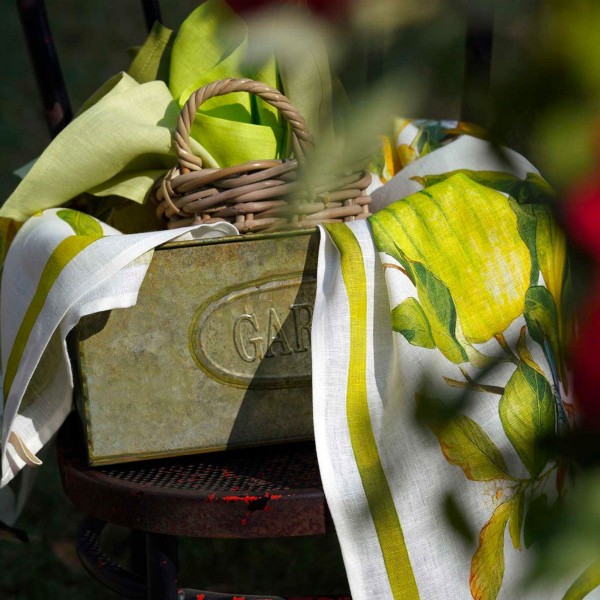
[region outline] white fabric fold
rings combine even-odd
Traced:
[[[547,347],[535,341],[524,308],[493,338],[472,344],[471,354],[453,361],[425,331],[437,326],[426,303],[434,297],[440,322],[467,347],[456,303],[459,290],[471,287],[474,296],[495,287],[502,296],[503,271],[522,270],[528,292],[552,289],[553,281],[543,279],[552,269],[544,265],[531,283],[528,260],[535,255],[562,269],[560,235],[541,237],[526,250],[523,230],[516,229],[516,218],[505,212],[506,221],[491,217],[496,209],[480,200],[491,198],[494,207],[514,202],[515,214],[533,214],[535,231],[544,231],[547,208],[523,196],[509,201],[507,189],[516,196],[546,190],[537,170],[517,153],[506,151],[507,162],[498,156],[489,143],[466,136],[412,163],[373,194],[373,204],[380,210],[397,201],[385,218],[322,226],[318,260],[317,289],[312,329],[314,427],[319,464],[326,496],[339,539],[353,599],[428,600],[559,600],[575,579],[527,587],[522,584],[532,563],[524,523],[536,495],[547,494],[549,504],[556,500],[558,483],[552,479],[556,468],[551,457],[534,474],[521,445],[533,429],[518,429],[526,423],[529,398],[535,398],[540,411],[559,403],[572,403],[547,356]],[[416,422],[415,414],[425,388],[435,407],[449,405],[468,388],[473,389],[471,401],[452,422],[453,430]],[[436,259],[460,252],[463,248],[469,273],[452,266],[453,288],[429,287],[434,277],[430,248]],[[448,517],[448,500],[460,508],[473,532],[472,540],[462,538]],[[475,216],[487,225],[478,241],[455,224],[473,215],[473,205],[482,210]],[[546,394],[521,386],[514,396],[520,373],[526,373]],[[483,354],[500,360],[490,373],[478,361]],[[507,253],[496,269],[491,269],[495,245]],[[398,313],[392,329],[392,312],[404,305],[415,311]],[[489,472],[468,470],[488,466],[486,455],[496,460]],[[418,203],[431,200],[431,211],[418,212]],[[511,407],[509,416],[499,410],[501,397]],[[484,289],[475,286],[481,273],[486,273]],[[383,223],[391,224],[386,238],[382,233]],[[509,239],[500,235],[510,229],[515,235]],[[598,588],[585,597],[600,598]],[[522,439],[512,435],[513,430],[524,431]],[[463,191],[480,199],[478,205]],[[520,500],[525,512],[517,513]]]
[[[184,229],[129,235],[122,235],[105,224],[86,216],[83,229],[72,213],[65,221],[63,209],[49,209],[29,219],[24,225],[11,246],[3,269],[0,299],[1,343],[5,394],[2,436],[2,476],[0,487],[6,486],[22,468],[35,462],[37,454],[56,432],[72,407],[73,379],[66,346],[66,336],[83,316],[96,312],[135,305],[139,289],[151,260],[153,248],[178,238],[195,239],[237,235],[235,227],[227,223],[189,227]],[[17,516],[0,503],[0,520],[12,523]]]

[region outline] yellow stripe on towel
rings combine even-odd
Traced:
[[[57,246],[49,258],[42,273],[38,286],[17,333],[7,364],[4,382],[4,402],[8,397],[10,391],[31,332],[40,313],[46,301],[48,294],[65,266],[78,254],[88,246],[100,237],[72,235],[66,238]]]
[[[391,492],[379,455],[372,427],[367,398],[367,310],[366,277],[361,247],[350,228],[342,223],[324,225],[341,254],[341,269],[349,301],[350,321],[350,356],[347,389],[346,408],[350,438],[356,462],[377,534],[394,600],[418,600],[419,594],[400,522],[394,504]]]

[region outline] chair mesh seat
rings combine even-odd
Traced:
[[[245,492],[260,494],[307,488],[321,488],[321,482],[315,459],[314,443],[298,443],[264,448],[255,448],[167,459],[148,461],[96,468],[97,473],[101,473],[115,481],[124,481],[145,486],[212,493]]]
[[[64,492],[76,507],[89,516],[130,528],[174,535],[205,537],[272,537],[321,534],[333,530],[322,487],[314,443],[304,442],[244,449],[96,467],[89,467],[80,422],[74,413],[60,431],[57,448]]]

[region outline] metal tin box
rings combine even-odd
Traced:
[[[309,438],[313,436],[311,396],[311,373],[310,330],[314,300],[318,239],[315,230],[291,233],[261,234],[196,242],[172,243],[156,250],[134,307],[100,313],[81,319],[74,336],[81,392],[77,404],[85,424],[90,463],[96,465]]]

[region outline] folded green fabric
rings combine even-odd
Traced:
[[[178,107],[163,82],[152,82],[141,85],[123,74],[121,81],[103,98],[84,112],[57,136],[43,153],[0,211],[0,216],[22,222],[33,214],[44,209],[57,206],[86,191],[102,185],[104,193],[109,193],[110,182],[115,178],[126,173],[139,176],[175,163],[171,147],[171,133],[169,128],[175,123]],[[128,198],[141,202],[152,182],[148,174],[144,185],[130,187]]]
[[[248,45],[247,25],[221,0],[207,0],[185,20],[177,34],[159,24],[155,25],[148,38],[135,57],[128,74],[122,73],[108,81],[86,102],[73,122],[53,140],[0,210],[0,216],[20,222],[39,211],[62,205],[85,192],[98,197],[115,196],[143,204],[154,182],[176,163],[171,136],[181,107],[198,87],[215,80],[232,77],[248,77],[261,80],[275,88],[281,83],[274,57],[250,73],[245,62]],[[285,156],[287,126],[274,108],[259,99],[242,92],[212,99],[201,106],[192,128],[192,148],[207,167],[229,166],[250,160],[277,158]],[[307,58],[293,57],[282,60],[282,71],[287,79],[292,98],[306,114],[316,136],[327,129],[331,103],[331,79],[326,55],[322,48],[307,50]]]
[[[140,83],[144,83],[154,80],[160,80],[167,81],[169,74],[171,54],[174,34],[172,30],[166,27],[157,21],[154,24],[152,29],[145,42],[133,60],[127,73]]]

